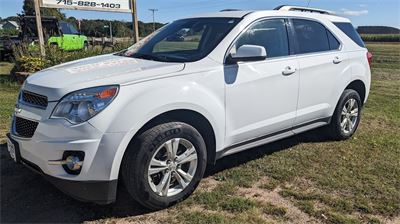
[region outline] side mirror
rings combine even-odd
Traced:
[[[241,61],[258,61],[265,60],[267,56],[266,50],[263,46],[253,45],[243,45],[238,48],[236,53],[231,53],[228,58],[228,62],[235,63]]]

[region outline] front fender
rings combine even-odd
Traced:
[[[93,126],[107,133],[125,133],[124,137],[115,153],[114,161],[112,166],[111,179],[118,177],[119,169],[124,153],[130,141],[138,131],[142,127],[153,118],[163,113],[175,110],[189,110],[194,111],[204,116],[210,123],[215,133],[216,147],[218,149],[222,148],[225,131],[224,88],[223,78],[222,75],[219,81],[215,79],[220,76],[210,74],[210,79],[207,79],[208,75],[200,75],[200,79],[196,79],[195,75],[189,75],[151,81],[121,87],[117,97],[111,106],[90,121]],[[207,81],[207,85],[203,85]]]
[[[61,37],[57,37],[53,36],[49,38],[48,41],[48,45],[55,44],[57,44],[60,48],[62,45],[62,39]]]

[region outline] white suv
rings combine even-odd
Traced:
[[[63,191],[80,200],[108,203],[115,201],[118,183],[124,184],[134,199],[152,209],[163,208],[187,198],[200,182],[207,165],[214,164],[219,158],[309,130],[326,125],[326,132],[334,139],[348,139],[355,131],[360,121],[361,110],[368,97],[370,85],[370,55],[348,19],[336,16],[329,12],[315,9],[284,6],[272,11],[224,11],[175,21],[123,52],[84,59],[56,66],[39,72],[28,78],[22,87],[14,114],[11,132],[8,136],[8,148],[13,159],[42,174]]]

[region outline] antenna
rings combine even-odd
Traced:
[[[151,9],[148,9],[152,12],[153,24],[153,33],[155,30],[155,12],[159,10],[157,9],[153,9],[155,8]]]

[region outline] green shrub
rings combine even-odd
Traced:
[[[14,57],[16,65],[15,72],[28,72],[33,73],[49,67],[68,62],[80,59],[108,53],[116,52],[129,47],[129,43],[125,43],[123,44],[119,44],[112,48],[103,48],[99,46],[92,47],[85,51],[65,51],[57,48],[51,47],[46,47],[46,56],[42,57],[39,49],[36,45],[26,44],[22,44],[18,46],[14,47]]]
[[[26,72],[30,72],[31,73],[44,69],[46,64],[45,59],[41,57],[27,56],[21,56],[17,62],[17,67],[18,65],[19,70]]]

